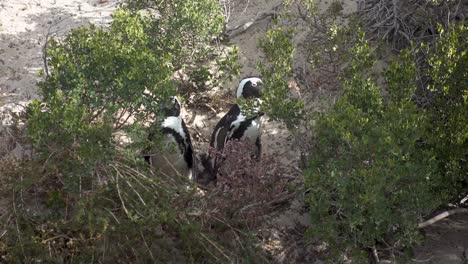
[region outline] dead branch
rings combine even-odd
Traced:
[[[209,120],[217,116],[218,112],[210,105],[207,103],[203,105],[207,106],[206,107],[214,113],[213,115],[207,118]]]
[[[218,2],[221,6],[223,15],[224,15],[226,23],[228,23],[230,20],[231,15],[232,11],[231,2],[230,0],[219,0]]]
[[[203,142],[209,142],[209,140],[204,137],[203,133],[200,132],[196,127],[197,126],[190,126],[190,128],[194,131],[195,131],[196,136],[198,139],[198,141]]]
[[[271,17],[272,19],[276,18],[277,14],[277,10],[281,5],[281,4],[274,6],[271,11],[260,12],[256,14],[256,16],[246,22],[242,23],[238,25],[233,28],[229,29],[226,30],[226,34],[229,38],[233,38],[244,33],[246,31],[253,25],[257,22],[258,22],[266,18]]]
[[[44,71],[46,78],[49,77],[49,72],[47,62],[47,51],[48,45],[51,35],[51,27],[52,27],[51,25],[48,29],[47,33],[45,37],[45,42],[42,48],[42,56],[44,68]]]
[[[379,258],[377,250],[375,246],[372,246],[371,248],[372,256],[375,262],[376,263],[380,263],[380,258]]]
[[[242,212],[257,206],[270,207],[275,205],[280,204],[287,201],[292,198],[297,194],[293,193],[289,193],[291,194],[280,195],[276,196],[278,197],[268,202],[259,202],[247,205],[240,209],[239,211]]]
[[[400,49],[408,46],[415,39],[421,41],[421,37],[427,42],[430,37],[438,36],[437,24],[442,24],[446,29],[450,23],[463,21],[468,6],[460,6],[461,0],[455,1],[446,0],[442,1],[438,4],[427,1],[419,0],[406,1],[396,0],[363,0],[358,4],[358,9],[364,19],[368,31],[372,34],[374,39],[384,39],[392,43],[393,48]]]
[[[430,219],[419,224],[418,223],[418,228],[421,229],[433,224],[451,215],[459,213],[468,213],[468,209],[462,208],[458,208],[451,210],[441,213]]]

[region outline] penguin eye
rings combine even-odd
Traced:
[[[257,83],[252,83],[252,86],[255,87],[257,86]]]

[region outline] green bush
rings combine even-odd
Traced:
[[[294,57],[295,49],[292,42],[294,34],[294,30],[276,26],[267,31],[264,37],[260,39],[259,47],[266,56],[265,62],[259,62],[257,66],[266,88],[265,92],[262,96],[263,103],[262,108],[268,115],[271,119],[282,121],[289,127],[295,126],[302,116],[303,103],[297,98],[291,96],[289,84],[293,75],[293,71],[292,66]]]
[[[77,193],[87,189],[82,184],[89,185],[96,181],[94,171],[101,166],[106,166],[112,160],[118,149],[118,142],[114,139],[115,132],[121,130],[131,134],[136,142],[144,142],[144,133],[141,129],[142,125],[150,116],[157,117],[160,110],[159,103],[175,92],[170,80],[172,69],[170,57],[160,51],[153,50],[151,45],[152,41],[147,31],[151,20],[149,16],[131,12],[120,8],[113,15],[113,21],[108,29],[98,28],[91,26],[73,30],[62,40],[51,40],[47,50],[47,60],[50,72],[46,72],[45,80],[38,84],[43,97],[41,101],[37,100],[27,107],[27,132],[35,150],[39,154],[38,159],[44,161],[44,168],[53,171],[60,171],[64,185],[68,191]]]
[[[435,153],[438,166],[438,172],[444,175],[443,182],[440,182],[440,191],[445,193],[448,199],[455,199],[462,191],[467,192],[468,180],[468,169],[466,160],[468,156],[468,72],[468,27],[461,25],[449,27],[447,32],[439,25],[439,30],[443,37],[432,47],[424,45],[423,50],[427,57],[428,66],[422,74],[429,80],[428,89],[432,99],[430,103],[426,105],[430,126],[427,136],[427,140]]]
[[[323,114],[318,118],[314,138],[315,146],[309,168],[305,174],[306,185],[309,191],[307,198],[314,227],[309,230],[313,235],[327,242],[334,253],[346,253],[358,261],[367,259],[365,251],[378,245],[391,245],[391,250],[412,246],[419,239],[417,225],[423,218],[448,201],[445,192],[456,192],[454,188],[447,188],[441,193],[441,185],[445,180],[443,176],[437,169],[437,151],[429,147],[427,141],[436,133],[431,128],[430,116],[412,101],[416,87],[417,69],[414,64],[414,57],[407,51],[403,51],[384,73],[385,81],[385,89],[378,87],[373,69],[375,58],[363,33],[359,33],[357,42],[350,52],[351,59],[347,65],[342,79],[344,93],[329,112]],[[445,35],[439,43],[446,42]],[[439,57],[440,62],[445,60]]]
[[[262,257],[249,234],[229,228],[230,224],[224,219],[216,220],[209,215],[213,208],[204,209],[204,197],[195,193],[186,179],[157,177],[150,171],[139,156],[138,151],[147,144],[144,123],[153,121],[158,128],[161,107],[167,98],[176,92],[176,72],[183,71],[190,72],[199,62],[203,68],[214,63],[224,72],[213,75],[197,72],[200,83],[231,75],[236,71],[236,49],[217,50],[215,41],[222,32],[224,22],[217,2],[207,0],[202,3],[194,1],[155,1],[161,14],[173,14],[160,18],[153,12],[141,12],[136,9],[121,8],[116,11],[108,28],[89,26],[73,30],[64,38],[50,40],[47,49],[47,66],[44,80],[39,84],[42,100],[36,100],[27,107],[26,120],[27,139],[32,143],[35,155],[28,161],[0,160],[1,192],[10,198],[0,221],[4,233],[0,245],[1,259],[8,262],[37,262],[80,263],[84,262],[163,263],[211,263],[248,261],[261,262]],[[225,239],[214,226],[220,226],[237,239]],[[123,135],[129,137],[131,144],[123,147],[118,137]]]
[[[225,81],[240,73],[240,65],[238,61],[238,50],[235,46],[227,47],[220,45],[225,30],[225,19],[219,2],[214,0],[191,1],[179,0],[172,1],[138,0],[127,1],[129,9],[136,11],[141,10],[147,10],[152,18],[149,34],[153,40],[154,49],[161,50],[166,54],[170,55],[173,69],[187,75],[189,80],[196,86],[196,90],[181,91],[200,97],[196,92],[205,91],[219,85]]]
[[[62,40],[51,40],[47,51],[48,59],[48,64],[52,71],[39,86],[45,102],[55,95],[55,90],[61,90],[67,98],[75,98],[82,105],[86,106],[92,122],[105,116],[114,117],[113,123],[117,124],[120,120],[116,114],[121,111],[125,111],[128,115],[138,117],[147,113],[154,113],[158,102],[163,96],[173,92],[173,88],[169,82],[172,72],[171,57],[163,51],[154,50],[152,37],[148,34],[151,18],[147,15],[143,15],[119,8],[113,15],[113,21],[108,29],[91,26],[73,30]],[[139,107],[144,107],[146,111],[139,111]]]
[[[213,52],[216,47],[209,45],[223,34],[224,26],[224,17],[221,11],[221,7],[217,1],[210,0],[194,1],[175,0],[171,1],[139,0],[134,1],[128,1],[128,6],[132,11],[145,10],[150,10],[149,15],[154,19],[147,25],[152,29],[149,33],[152,37],[154,46],[162,48],[165,53],[170,54],[174,62],[174,68],[178,69],[189,66],[194,66],[211,58],[214,54]]]
[[[82,189],[83,177],[86,178],[85,183],[94,182],[93,172],[95,168],[107,163],[115,153],[115,148],[112,139],[112,134],[113,130],[112,123],[106,120],[90,122],[90,114],[87,107],[79,103],[79,100],[71,99],[67,100],[61,91],[57,90],[48,100],[47,109],[38,101],[33,102],[28,106],[27,111],[28,118],[27,123],[28,140],[32,142],[38,161],[43,163],[44,170],[56,172],[60,172],[62,182],[66,191],[78,194]],[[85,189],[91,188],[88,183]]]

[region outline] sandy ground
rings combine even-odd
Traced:
[[[0,136],[10,122],[8,111],[19,112],[26,103],[38,97],[36,84],[39,79],[39,72],[43,65],[42,50],[47,34],[61,36],[70,30],[90,22],[100,24],[110,21],[110,15],[120,1],[114,0],[105,1],[99,0],[0,0]],[[272,252],[276,252],[278,262],[287,263],[314,263],[315,255],[320,254],[320,249],[307,244],[300,234],[309,224],[307,214],[300,200],[295,200],[291,206],[272,220],[273,228],[270,237],[266,243]],[[415,250],[414,263],[467,263],[463,254],[468,254],[468,217],[461,215],[444,220],[427,229],[427,240]],[[271,24],[271,19],[267,18],[256,23],[245,32],[233,38],[231,42],[239,46],[240,52],[240,61],[242,65],[241,77],[259,74],[254,67],[261,55],[257,47],[259,37],[263,35]],[[267,154],[281,155],[285,164],[296,167],[299,159],[299,154],[290,134],[283,125],[275,122],[266,122],[263,134],[264,150]],[[273,10],[282,0],[236,0],[230,2],[230,12],[228,28],[232,28],[253,18],[260,12]],[[186,120],[193,119],[189,124],[193,133],[198,133],[206,142],[199,142],[195,145],[203,151],[206,147],[212,128],[223,114],[219,113],[215,118],[207,119],[211,114],[194,112],[188,108],[186,112]],[[0,156],[2,149],[18,152],[18,146],[4,147],[9,143],[0,137]],[[295,24],[298,34],[294,42],[299,45],[303,39],[305,32],[301,31],[300,25]],[[346,0],[344,9],[350,12],[356,7],[356,1]],[[295,67],[305,67],[302,55],[297,53]],[[236,86],[233,82],[232,86],[233,94]],[[310,94],[314,91],[303,91]]]
[[[96,0],[84,0],[80,1],[68,0],[0,0],[0,135],[7,133],[5,127],[11,124],[11,112],[18,113],[22,111],[24,106],[33,99],[38,98],[37,83],[39,79],[39,73],[43,66],[42,51],[46,36],[62,36],[72,29],[88,23],[102,24],[111,20],[110,15],[118,4],[117,0],[102,1]],[[0,137],[0,155],[5,152],[14,149],[14,153],[17,157],[22,155],[22,147],[9,141],[4,137]]]
[[[64,0],[17,1],[1,0],[0,5],[0,83],[1,104],[16,103],[29,100],[37,97],[36,81],[38,80],[38,74],[42,66],[42,48],[47,34],[58,36],[66,34],[69,30],[90,22],[98,24],[108,22],[117,1],[108,1],[102,4],[95,0],[82,1]]]

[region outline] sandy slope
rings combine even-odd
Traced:
[[[38,97],[36,83],[39,79],[38,74],[43,64],[42,49],[47,34],[61,36],[71,29],[90,22],[97,23],[107,23],[110,19],[110,14],[118,4],[118,0],[103,1],[99,0],[0,0],[0,135],[9,121],[7,110],[20,111],[25,103]],[[417,248],[415,258],[420,263],[462,263],[462,253],[468,249],[468,218],[461,216],[440,223],[428,229],[428,239],[422,246]],[[274,220],[276,228],[268,242],[272,251],[278,253],[278,262],[289,263],[294,260],[308,264],[313,258],[313,252],[318,250],[307,246],[305,241],[297,236],[293,236],[296,241],[287,241],[283,237],[295,232],[298,227],[304,228],[307,224],[307,214],[297,200],[291,207]],[[256,23],[245,32],[233,38],[232,42],[239,46],[242,67],[241,77],[258,74],[254,67],[261,55],[257,48],[258,40],[271,24],[271,19],[267,18]],[[263,137],[266,153],[282,156],[284,163],[296,165],[298,158],[297,150],[293,146],[292,137],[282,125],[274,122],[267,122]],[[228,28],[232,28],[250,20],[260,12],[269,11],[279,4],[282,0],[232,0],[230,4],[230,16]],[[222,114],[221,112],[218,117],[208,120],[205,114],[201,114],[192,121],[192,132],[198,129],[204,138],[209,138],[212,128]],[[344,8],[349,12],[353,11],[356,5],[355,1],[347,0]],[[298,37],[293,41],[300,44],[303,33],[299,26]],[[0,138],[0,153],[7,143]],[[206,142],[197,146],[203,150],[206,146]],[[192,111],[188,110],[187,117],[191,117]],[[302,54],[296,54],[299,60]],[[233,93],[236,85],[232,84]],[[299,65],[303,62],[298,60]]]
[[[115,9],[116,1],[109,1],[103,4],[93,0],[84,1],[64,0],[39,0],[35,1],[23,0],[1,0],[0,5],[0,86],[1,104],[24,101],[37,97],[36,83],[39,71],[42,66],[42,49],[47,34],[60,36],[74,28],[89,22],[98,23],[109,21],[111,12]]]
[[[98,24],[110,21],[110,15],[117,5],[117,0],[102,1],[94,0],[85,0],[81,1],[69,0],[0,0],[0,131],[0,135],[5,132],[5,127],[11,123],[11,112],[19,113],[29,101],[38,97],[36,84],[39,79],[39,71],[43,68],[42,50],[47,35],[54,36],[64,36],[71,28],[75,28],[90,22]],[[0,137],[0,154],[13,148],[15,156],[21,156],[22,147],[9,141],[4,137]]]

